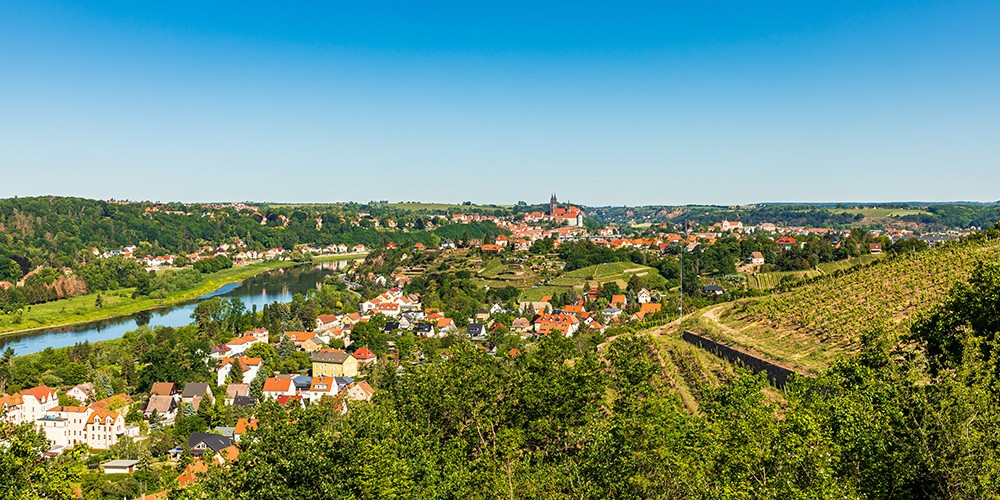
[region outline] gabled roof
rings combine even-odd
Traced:
[[[226,343],[227,346],[234,346],[257,342],[259,339],[251,335],[246,335],[248,336],[244,336],[237,338],[235,338]]]
[[[44,385],[40,385],[33,388],[24,390],[20,393],[22,397],[27,396],[31,396],[40,401],[48,401],[48,400],[56,397],[55,392],[50,388]]]
[[[190,398],[195,397],[202,396],[206,395],[209,391],[209,385],[206,383],[188,382],[190,383],[185,384],[184,389],[182,393],[182,398]]]
[[[174,409],[176,405],[175,401],[171,395],[152,395],[149,400],[146,407],[146,412],[156,411],[159,413],[167,413]]]
[[[131,397],[123,393],[118,394],[93,403],[90,405],[92,409],[98,410],[102,410],[106,408],[106,406],[115,400],[121,401],[126,405],[130,405],[134,402]]]
[[[371,350],[366,347],[362,347],[355,351],[353,355],[356,359],[361,360],[367,360],[376,358],[376,356]]]
[[[307,340],[316,336],[316,332],[301,332],[289,331],[284,333],[295,342],[303,342]]]
[[[112,421],[117,420],[121,416],[117,413],[101,409],[92,412],[88,417],[87,424],[93,423],[97,420],[104,420],[111,419]]]
[[[256,405],[256,399],[251,396],[236,396],[233,401],[233,406],[248,407]]]
[[[243,383],[229,383],[227,386],[227,398],[234,398],[238,396],[245,396],[249,395],[249,384]]]
[[[233,445],[234,443],[233,439],[222,435],[205,433],[192,433],[187,441],[189,448],[195,448],[199,443],[204,443],[207,449],[210,449],[214,452],[218,452]]]
[[[337,384],[333,377],[313,377],[309,390],[312,392],[336,392]]]
[[[167,396],[173,394],[175,387],[174,383],[168,382],[157,382],[152,385],[150,393],[152,395],[162,395]]]
[[[317,316],[317,319],[323,324],[333,323],[334,322],[338,319],[336,315],[332,314],[325,314]]]
[[[267,378],[264,383],[262,391],[267,392],[287,392],[291,390],[293,386],[293,381],[289,378]]]
[[[658,303],[644,303],[636,314],[636,315],[640,320],[644,319],[647,315],[654,314],[660,311],[662,307],[662,305]]]
[[[345,351],[340,349],[332,349],[329,348],[325,349],[321,349],[311,354],[311,361],[316,362],[336,363],[339,364],[344,363],[351,355]]]

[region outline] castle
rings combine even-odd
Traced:
[[[580,208],[570,205],[565,208],[560,208],[558,202],[556,195],[553,193],[550,199],[548,213],[535,212],[526,214],[525,219],[529,221],[551,220],[571,226],[579,227],[583,226],[584,213]]]

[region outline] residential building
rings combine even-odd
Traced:
[[[217,375],[217,381],[216,385],[220,386],[224,385],[229,376],[230,372],[237,367],[241,372],[241,381],[248,384],[256,377],[262,364],[262,358],[254,358],[241,356],[237,358],[228,357],[221,360]]]
[[[206,452],[210,451],[216,454],[231,446],[235,443],[234,439],[222,435],[205,433],[192,433],[187,441],[188,447],[193,457],[200,457]]]
[[[326,348],[311,354],[312,368],[312,376],[319,377],[331,376],[336,377],[341,376],[356,377],[358,372],[358,361],[355,357],[343,350]]]
[[[196,383],[192,382],[186,384],[181,395],[181,402],[192,405],[194,409],[198,409],[203,399],[207,398],[211,403],[214,399],[211,389],[207,383]]]
[[[571,336],[578,330],[580,323],[578,319],[573,315],[561,314],[540,314],[534,321],[535,332],[541,335],[548,335],[557,331],[566,336]]]
[[[265,380],[262,390],[262,396],[266,399],[273,399],[275,400],[282,396],[292,396],[296,395],[296,389],[291,378],[282,377],[282,378],[273,377]]]
[[[354,352],[353,355],[357,360],[360,365],[366,365],[375,364],[377,361],[377,357],[369,348],[365,347],[361,347]]]
[[[81,404],[86,404],[92,397],[95,394],[96,390],[95,386],[91,383],[87,382],[75,386],[67,391],[67,396],[74,398]]]

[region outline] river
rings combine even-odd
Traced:
[[[83,341],[96,342],[118,338],[142,325],[178,327],[193,323],[191,315],[199,301],[218,296],[228,298],[239,297],[246,305],[248,311],[256,306],[258,311],[266,304],[291,301],[294,294],[317,289],[326,277],[346,267],[349,261],[332,261],[319,264],[298,266],[271,271],[254,276],[242,282],[226,285],[211,293],[194,300],[159,309],[77,325],[44,329],[18,335],[12,335],[0,338],[0,352],[11,346],[17,355],[39,352],[49,347],[56,348],[70,346]]]

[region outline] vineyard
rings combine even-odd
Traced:
[[[651,357],[658,363],[661,371],[660,379],[667,388],[678,395],[687,410],[693,413],[696,412],[705,391],[716,387],[732,378],[735,372],[733,365],[709,352],[683,341],[675,327],[664,327],[656,330],[654,335],[649,336]]]
[[[863,333],[878,326],[897,331],[907,328],[916,315],[939,302],[956,281],[966,280],[977,261],[1000,261],[1000,243],[990,242],[982,244],[961,243],[885,259],[840,276],[828,275],[790,291],[765,297],[752,298],[710,308],[698,313],[697,322],[713,326],[705,333],[727,343],[755,351],[773,360],[789,362],[808,370],[815,370],[829,365],[841,352],[854,350]]]
[[[819,276],[823,273],[815,270],[807,270],[803,271],[780,271],[756,274],[747,274],[747,286],[752,289],[761,290],[769,290],[777,287],[786,282],[794,282]]]

